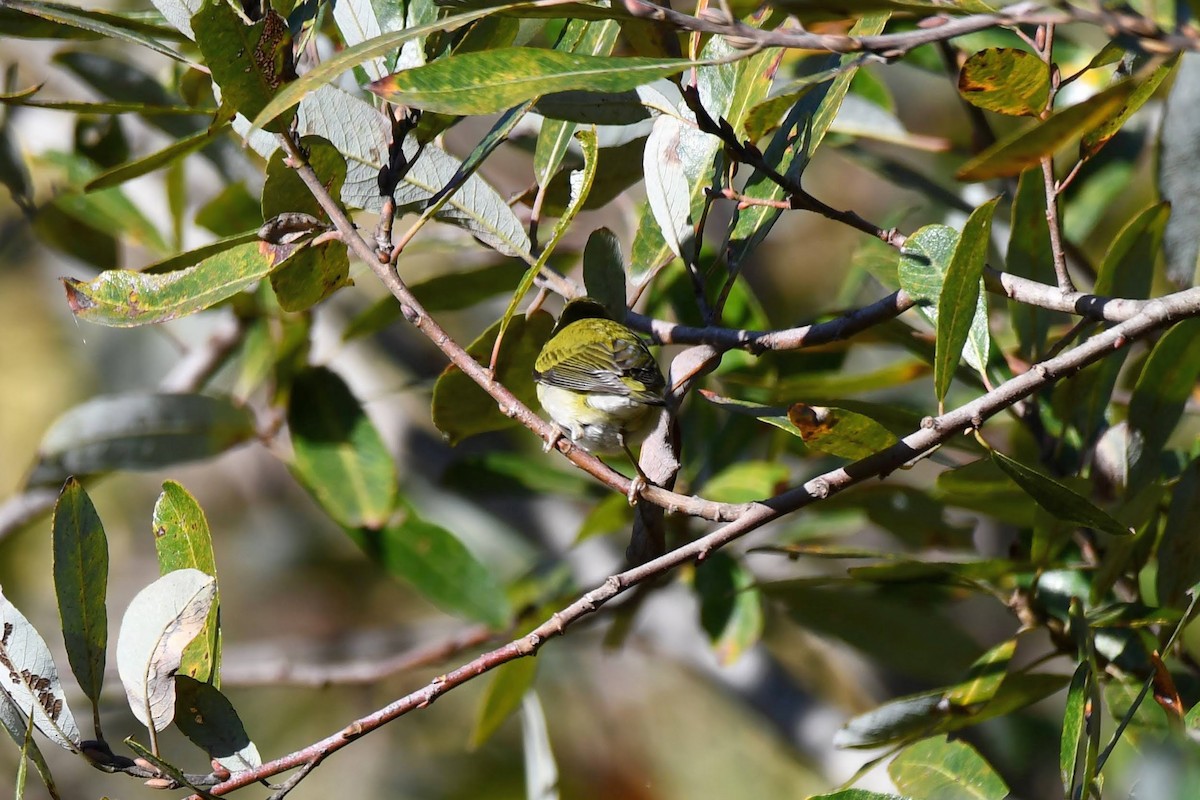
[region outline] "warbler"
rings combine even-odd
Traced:
[[[612,454],[624,451],[637,467],[628,446],[641,440],[653,425],[664,403],[665,380],[655,359],[641,338],[627,326],[614,320],[601,303],[586,297],[569,302],[535,361],[534,379],[539,402],[553,420],[573,442],[596,455]]]

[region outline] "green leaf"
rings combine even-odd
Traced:
[[[1085,708],[1089,694],[1088,685],[1091,679],[1089,664],[1085,662],[1078,665],[1072,677],[1068,690],[1060,742],[1060,754],[1059,759],[1060,775],[1065,791],[1069,794],[1073,788],[1073,782],[1078,755],[1085,739]]]
[[[103,684],[107,641],[106,599],[109,559],[107,540],[103,526],[94,506],[79,481],[72,477],[66,480],[53,511],[53,567],[55,590],[69,664],[82,690],[92,703],[97,728],[96,737],[100,739],[98,703]]]
[[[624,321],[626,310],[625,266],[620,241],[610,229],[603,227],[593,231],[589,236],[583,252],[583,276],[587,294],[602,304],[617,321]]]
[[[1159,127],[1156,166],[1157,187],[1160,198],[1171,203],[1173,212],[1167,225],[1163,251],[1167,279],[1178,288],[1186,288],[1200,284],[1200,171],[1195,168],[1200,147],[1195,135],[1200,119],[1200,60],[1187,55],[1182,59],[1166,101],[1163,116]],[[1125,190],[1130,183],[1127,179],[1120,181],[1120,189]]]
[[[809,797],[808,800],[906,800],[908,799],[889,793],[882,793],[861,789],[852,788],[838,791],[829,794],[815,795]]]
[[[519,658],[496,668],[480,703],[470,741],[470,748],[476,749],[488,742],[502,724],[520,707],[523,699],[533,686],[536,676],[538,661],[533,658]]]
[[[1003,800],[1010,792],[1003,780],[973,746],[961,741],[949,741],[942,736],[923,740],[907,747],[888,765],[888,774],[903,793],[915,797],[942,800]]]
[[[204,310],[243,291],[287,261],[297,251],[297,245],[272,245],[258,240],[221,251],[202,260],[195,266],[160,275],[126,270],[105,271],[88,283],[71,278],[62,279],[66,291],[68,305],[77,318],[111,327],[131,327],[162,322]]]
[[[402,521],[392,523],[378,531],[352,530],[351,535],[373,559],[377,560],[389,573],[404,580],[434,605],[451,614],[462,616],[484,623],[498,630],[508,625],[512,613],[507,598],[493,575],[455,536],[440,526],[419,518],[413,510],[407,509]]]
[[[996,464],[1010,477],[1042,508],[1058,519],[1103,531],[1112,535],[1121,536],[1130,535],[1133,531],[1068,487],[1054,479],[995,450],[990,453]]]
[[[964,680],[946,693],[946,700],[954,706],[969,708],[990,701],[995,695],[1007,674],[1018,642],[1015,637],[992,647],[972,664]]]
[[[330,58],[325,59],[318,65],[284,87],[272,97],[253,120],[249,133],[264,128],[311,93],[331,83],[343,73],[373,58],[389,55],[408,41],[422,38],[437,32],[451,32],[473,21],[507,9],[518,7],[519,3],[504,5],[472,11],[415,27],[390,32],[345,49]]]
[[[147,470],[212,457],[255,436],[254,422],[249,413],[226,398],[189,394],[133,394],[96,397],[72,408],[56,419],[42,438],[37,462],[27,482],[31,486],[55,485],[72,475],[87,476],[120,469]]]
[[[935,224],[922,227],[907,239],[900,254],[898,273],[900,286],[918,303],[918,311],[940,331],[942,326],[938,324],[940,309],[940,299],[944,291],[946,276],[959,247],[960,236],[957,230],[944,225]],[[969,365],[981,373],[985,371],[989,350],[988,320],[985,296],[980,292],[976,300],[975,312],[971,320],[967,342],[962,352]]]
[[[709,637],[719,664],[728,665],[735,662],[761,639],[764,627],[764,613],[761,596],[755,585],[755,577],[740,563],[721,551],[711,555],[698,565],[695,572],[695,588],[700,597],[700,622]]]
[[[441,476],[441,483],[469,495],[491,494],[512,497],[524,495],[544,496],[548,494],[563,494],[586,498],[595,498],[596,483],[577,469],[565,470],[558,467],[560,461],[547,459],[540,452],[536,455],[496,450],[491,450],[477,455],[469,455],[452,463]]]
[[[216,579],[216,568],[209,526],[201,506],[181,484],[166,480],[154,508],[152,519],[155,548],[161,576],[180,569],[195,569]],[[184,651],[177,674],[219,686],[219,674],[221,643],[219,628],[219,589],[214,595],[208,618],[200,631]]]
[[[1160,605],[1183,609],[1187,607],[1187,594],[1200,580],[1200,541],[1195,534],[1200,528],[1200,460],[1194,460],[1188,466],[1171,492],[1167,516],[1156,555],[1157,559],[1156,588]]]
[[[233,705],[215,686],[183,675],[175,675],[175,724],[186,737],[232,773],[258,767],[262,762],[255,744],[251,741]]]
[[[156,34],[168,33],[160,28],[138,24],[114,14],[91,10],[70,5],[30,0],[5,0],[4,10],[20,12],[50,22],[75,28],[105,37],[143,46],[174,60],[186,63],[191,61],[165,46],[147,32],[148,29]]]
[[[1029,128],[1023,129],[1003,138],[967,162],[956,174],[957,179],[965,181],[980,181],[1019,175],[1023,171],[1038,164],[1041,158],[1051,155],[1060,148],[1086,134],[1108,119],[1126,103],[1136,86],[1135,81],[1125,81],[1097,94],[1085,101],[1060,111]]]
[[[739,415],[750,416],[802,439],[807,446],[815,450],[851,460],[857,460],[889,447],[899,440],[887,428],[864,414],[837,407],[811,406],[801,403],[795,403],[788,407],[776,407],[718,396],[706,390],[701,390],[701,395],[711,403]]]
[[[107,170],[89,181],[84,188],[87,192],[113,187],[166,166],[200,149],[228,128],[228,123],[219,123],[179,140],[160,150],[143,157]]]
[[[433,422],[451,444],[456,444],[469,436],[513,427],[519,424],[500,410],[496,401],[459,369],[451,364],[439,377],[433,391],[432,406]],[[536,408],[537,398],[532,375],[534,360],[549,337],[555,321],[549,314],[539,312],[530,317],[515,316],[504,338],[497,360],[495,379],[510,390],[522,403]],[[500,325],[498,321],[467,347],[467,352],[480,363],[488,363]]]
[[[717,502],[732,503],[756,502],[775,495],[786,484],[790,474],[788,466],[779,462],[757,461],[742,461],[730,465],[713,476],[704,484],[703,492],[706,497]]]
[[[259,198],[253,197],[247,190],[243,182],[228,182],[218,194],[196,211],[195,222],[220,237],[230,237],[241,233],[251,227],[256,228],[264,221]]]
[[[494,113],[545,94],[573,90],[621,92],[699,65],[684,59],[597,56],[528,47],[512,47],[450,56],[421,67],[396,73],[369,85],[370,90],[389,102],[449,114],[474,115]]]
[[[999,196],[976,208],[967,220],[946,270],[938,302],[937,340],[934,373],[935,390],[939,404],[944,400],[968,340],[983,342],[979,345],[980,360],[986,365],[989,346],[986,307],[983,316],[982,335],[978,331],[977,319],[979,303],[982,297],[982,275],[988,253],[992,220]]]
[[[1092,158],[1154,94],[1164,81],[1174,70],[1179,61],[1179,55],[1175,54],[1143,77],[1130,79],[1137,84],[1126,101],[1111,118],[1084,136],[1080,143],[1080,159]]]
[[[1045,110],[1050,91],[1049,66],[1033,53],[1013,48],[990,48],[972,54],[963,64],[958,77],[958,90],[966,101],[978,107],[1004,114],[1018,116],[1038,116]]]
[[[33,727],[32,718],[26,718],[6,692],[0,691],[0,724],[22,751],[22,761],[27,758],[32,761],[52,800],[62,800],[46,761],[37,744],[28,734]]]
[[[1180,322],[1167,331],[1154,346],[1139,376],[1130,399],[1128,415],[1129,428],[1141,438],[1141,449],[1132,471],[1131,485],[1134,489],[1159,473],[1159,458],[1179,420],[1200,376],[1200,319],[1188,319]]]
[[[297,476],[334,520],[347,527],[378,529],[385,524],[395,509],[398,481],[395,465],[380,436],[359,401],[336,373],[324,368],[309,368],[298,373],[293,381],[288,408],[288,421],[294,452],[292,467]]]
[[[1043,176],[1039,168],[1031,168],[1021,174],[1011,210],[1010,235],[1005,262],[1005,270],[1011,274],[1052,285],[1057,284],[1046,216],[1046,199]],[[1017,334],[1019,345],[1018,354],[1027,361],[1033,362],[1041,358],[1044,353],[1046,339],[1052,320],[1062,317],[1030,304],[1009,300],[1008,305],[1008,317]]]
[[[206,0],[191,22],[197,45],[204,55],[214,81],[220,87],[222,100],[250,120],[259,115],[284,83],[295,77],[291,51],[291,38],[286,21],[271,8],[257,23],[247,25],[226,0]],[[287,131],[293,115],[287,115],[273,120],[265,128],[269,131],[278,133]]]

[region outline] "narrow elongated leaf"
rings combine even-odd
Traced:
[[[756,579],[742,564],[725,554],[716,553],[697,566],[695,577],[695,588],[701,599],[700,616],[701,624],[708,635],[718,661],[722,665],[732,664],[761,639],[764,627],[764,613],[761,594],[754,585]]]
[[[333,18],[346,46],[351,47],[379,36],[384,32],[370,0],[339,0],[333,7]],[[371,80],[376,80],[387,75],[386,59],[382,57],[365,60],[360,66]]]
[[[69,5],[31,0],[5,0],[5,9],[16,11],[59,24],[145,47],[174,60],[190,64],[188,59],[163,44],[144,30],[115,15],[99,12],[95,12]]]
[[[1072,677],[1068,690],[1060,742],[1060,755],[1059,759],[1060,775],[1065,792],[1070,793],[1073,787],[1073,781],[1080,748],[1084,741],[1085,723],[1085,714],[1090,676],[1089,665],[1085,662],[1078,665]]]
[[[284,83],[295,77],[291,53],[291,38],[286,21],[270,7],[259,22],[247,26],[226,0],[206,0],[191,21],[197,44],[204,56],[215,83],[220,87],[222,100],[247,118],[253,118],[260,113]],[[273,133],[287,130],[292,115],[283,115],[264,127]]]
[[[1189,319],[1180,322],[1165,333],[1155,345],[1140,374],[1130,399],[1128,425],[1140,438],[1141,450],[1132,470],[1131,485],[1137,487],[1158,473],[1159,457],[1179,420],[1200,376],[1200,319]]]
[[[944,399],[973,328],[982,291],[982,275],[989,247],[992,217],[999,199],[997,197],[978,207],[968,218],[946,270],[938,302],[938,319],[934,374],[935,392],[940,404]],[[986,338],[980,356],[986,365],[988,347]],[[983,332],[986,337],[987,330],[985,308]]]
[[[209,526],[203,511],[195,499],[178,482],[166,481],[155,505],[152,520],[155,547],[160,573],[164,575],[180,569],[195,569],[216,579],[216,570]],[[219,686],[220,641],[218,628],[219,594],[214,592],[212,606],[203,627],[185,650],[177,674]]]
[[[695,242],[694,224],[691,215],[691,188],[681,152],[684,131],[688,126],[675,116],[661,115],[655,121],[645,147],[643,159],[647,198],[651,212],[667,247],[677,256],[686,260],[692,258]]]
[[[422,519],[410,507],[401,521],[391,524],[379,531],[351,531],[352,535],[368,554],[380,562],[388,572],[405,581],[432,603],[448,613],[479,621],[497,629],[503,628],[510,621],[511,609],[505,594],[493,575],[454,535],[440,526]]]
[[[524,47],[515,47],[453,55],[424,66],[394,74],[368,86],[371,91],[390,102],[448,114],[475,115],[493,113],[545,94],[574,90],[624,92],[654,80],[676,74],[699,64],[683,59],[596,56]]]
[[[1151,98],[1164,81],[1174,70],[1179,58],[1178,54],[1168,59],[1146,75],[1136,78],[1136,86],[1126,101],[1111,118],[1084,136],[1080,143],[1080,158],[1089,158],[1094,156],[1147,101]]]
[[[602,304],[617,321],[623,321],[626,313],[625,267],[620,241],[609,228],[599,228],[590,234],[583,253],[583,277],[587,293]]]
[[[54,422],[44,436],[39,449],[39,459],[28,480],[30,486],[58,484],[71,475],[85,476],[120,469],[145,470],[211,457],[253,437],[255,433],[254,423],[245,409],[234,405],[229,399],[189,394],[129,394],[97,397],[67,411]]]
[[[1032,53],[1014,48],[990,48],[973,53],[963,65],[958,75],[958,90],[966,101],[978,107],[1008,115],[1025,116],[1037,116],[1045,109],[1050,89],[1050,70],[1047,64]]]
[[[527,800],[559,800],[559,773],[551,745],[545,714],[536,692],[531,691],[524,696],[521,709],[522,736],[525,771]]]
[[[63,279],[68,305],[77,317],[93,323],[116,327],[131,327],[162,322],[204,310],[248,288],[287,261],[297,250],[297,245],[274,245],[256,240],[218,252],[192,267],[163,274],[148,274],[125,270],[114,270],[102,273],[88,283],[70,278]]]
[[[123,617],[117,645],[118,671],[134,716],[148,727],[159,732],[171,723],[175,713],[175,674],[186,646],[203,628],[216,592],[215,579],[195,569],[182,569],[164,575],[135,595]]]
[[[473,749],[481,746],[491,739],[500,726],[520,707],[523,699],[533,686],[536,676],[538,661],[531,658],[520,658],[498,667],[489,682],[479,706],[469,744]]]
[[[1117,536],[1130,535],[1133,531],[1068,487],[1052,478],[997,451],[992,451],[991,455],[997,466],[1007,474],[1040,506],[1056,518],[1109,533]]]
[[[1018,641],[1014,638],[1005,641],[988,650],[973,663],[965,679],[946,694],[946,700],[956,706],[968,708],[992,700],[1007,674]]]
[[[136,160],[123,164],[108,170],[95,177],[84,186],[86,192],[112,187],[162,168],[202,148],[218,135],[225,131],[227,124],[221,123],[175,142],[167,147]]]
[[[973,746],[961,741],[948,741],[944,736],[925,739],[906,748],[888,765],[888,774],[903,793],[915,797],[942,800],[1001,800],[1009,795],[1009,789],[1003,780]]]
[[[104,528],[93,504],[78,480],[70,477],[64,485],[54,509],[52,520],[55,588],[69,664],[84,694],[92,701],[95,721],[99,719],[97,707],[103,683],[107,640],[106,600],[109,556]]]
[[[262,762],[256,746],[250,739],[235,709],[228,699],[215,686],[178,674],[175,678],[175,723],[187,738],[232,772],[242,771],[260,766]]]
[[[1200,283],[1200,162],[1200,139],[1194,135],[1200,122],[1200,53],[1183,53],[1179,68],[1168,97],[1159,135],[1157,166],[1158,194],[1172,205],[1173,211],[1167,224],[1163,250],[1167,276],[1177,287],[1186,288]]]
[[[519,424],[499,409],[495,400],[456,367],[449,366],[438,379],[433,391],[432,406],[433,422],[452,445],[472,435],[513,427]],[[510,390],[524,404],[536,407],[537,399],[532,375],[534,360],[549,337],[555,321],[549,314],[538,312],[531,317],[515,316],[503,341],[496,364],[495,379]],[[498,321],[467,347],[467,352],[478,361],[486,363],[491,354],[500,326]]]
[[[325,368],[312,368],[299,373],[294,380],[288,411],[288,422],[294,450],[293,470],[334,520],[347,527],[376,529],[383,526],[395,508],[398,480],[394,463],[377,430],[349,388],[337,374]]]
[[[1033,168],[1021,173],[1011,212],[1010,235],[1005,262],[1005,270],[1009,273],[1051,285],[1056,283],[1050,239],[1046,219],[1046,200],[1043,177],[1040,169]],[[1016,332],[1020,346],[1018,353],[1028,361],[1036,361],[1043,353],[1050,324],[1055,315],[1034,305],[1010,300],[1008,304],[1008,315]]]
[[[909,800],[900,796],[889,793],[883,793],[862,789],[852,788],[821,795],[813,795],[807,800]]]
[[[77,752],[81,738],[78,727],[69,707],[50,651],[44,640],[15,606],[0,591],[0,688],[24,716],[32,713],[33,724],[41,733],[64,749]]]
[[[49,767],[35,740],[26,738],[32,723],[16,706],[6,692],[0,691],[0,724],[14,741],[22,750],[23,756],[33,763],[49,794],[53,800],[60,800],[60,796]]]
[[[1018,131],[1000,140],[967,162],[957,173],[956,178],[966,181],[981,181],[1001,177],[1015,176],[1038,163],[1042,157],[1048,156],[1067,144],[1078,139],[1108,119],[1126,103],[1136,86],[1135,81],[1124,81],[1076,105],[1066,108],[1030,128]]]
[[[900,255],[898,274],[900,286],[918,303],[917,310],[938,328],[938,312],[946,274],[959,244],[959,233],[949,226],[934,224],[922,227],[907,239]],[[986,300],[981,293],[976,302],[976,309],[971,321],[969,336],[962,355],[972,367],[983,374],[987,364],[989,341]]]
[[[1200,460],[1194,460],[1188,465],[1171,494],[1167,517],[1157,552],[1157,569],[1156,583],[1158,600],[1164,607],[1187,608],[1187,592],[1200,580],[1200,544],[1196,536],[1200,520]]]

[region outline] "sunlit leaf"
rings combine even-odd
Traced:
[[[1057,518],[1077,524],[1097,529],[1116,536],[1129,535],[1132,531],[1078,493],[1056,480],[997,451],[992,451],[992,457],[998,467],[1013,479],[1038,505]]]
[[[888,774],[902,792],[913,797],[947,800],[1002,800],[1009,795],[1009,789],[1003,780],[973,746],[961,741],[949,741],[944,736],[928,738],[907,747],[888,765]]]
[[[520,707],[523,699],[533,686],[536,677],[538,661],[531,658],[520,658],[502,665],[496,669],[485,690],[476,715],[475,724],[470,739],[470,747],[477,748],[489,741],[498,728]]]
[[[937,324],[937,345],[934,369],[935,392],[939,403],[944,400],[957,367],[968,341],[979,342],[979,359],[986,365],[990,341],[985,307],[981,332],[976,322],[982,291],[981,279],[989,248],[992,217],[999,199],[996,197],[976,209],[967,220],[946,269],[938,301]]]
[[[44,640],[19,610],[0,591],[0,689],[20,712],[22,716],[32,713],[32,721],[37,730],[64,749],[77,753],[81,738],[78,727],[69,707],[50,651]],[[24,733],[25,724],[19,726]]]
[[[1022,116],[1037,116],[1045,109],[1050,90],[1050,68],[1042,59],[1032,53],[1014,48],[990,48],[973,53],[961,67],[958,78],[958,89],[963,98],[973,105],[1004,114]]]

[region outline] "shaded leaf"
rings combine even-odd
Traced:
[[[610,229],[601,227],[590,234],[583,253],[583,277],[587,294],[601,303],[615,320],[623,323],[626,311],[625,267],[620,241]]]
[[[1200,377],[1200,319],[1185,319],[1166,331],[1154,346],[1139,375],[1130,400],[1127,421],[1131,432],[1139,441],[1141,449],[1133,466],[1130,484],[1136,488],[1159,473],[1159,458],[1180,419]]]
[[[216,579],[216,569],[209,525],[202,509],[193,496],[179,483],[166,481],[155,504],[152,521],[155,548],[160,574],[165,575],[171,572],[189,568],[197,570]],[[219,686],[220,642],[218,627],[219,593],[214,589],[212,605],[203,627],[184,651],[177,674]]]
[[[40,443],[38,461],[27,482],[31,486],[57,484],[71,475],[85,476],[120,469],[145,470],[211,457],[255,436],[254,422],[246,410],[233,404],[229,399],[190,394],[128,394],[96,397],[67,411],[53,422]]]
[[[388,525],[380,531],[352,531],[352,535],[370,556],[381,563],[388,572],[404,580],[434,605],[449,613],[470,618],[499,630],[508,624],[512,613],[506,597],[493,575],[455,536],[440,526],[422,519],[410,508],[403,519]]]
[[[183,569],[166,574],[139,592],[130,603],[123,618],[117,644],[118,671],[134,716],[148,727],[159,732],[171,723],[175,713],[175,674],[186,646],[203,628],[216,593],[215,579],[195,569]]]
[[[186,737],[233,773],[258,767],[262,762],[256,746],[250,739],[233,705],[215,686],[179,674],[175,678],[175,724]]]
[[[500,410],[496,401],[459,369],[451,365],[439,377],[433,391],[432,406],[433,422],[451,444],[455,444],[472,435],[514,427],[520,424]],[[539,311],[531,317],[515,316],[505,335],[496,363],[495,379],[510,390],[522,403],[532,407],[538,406],[533,377],[533,365],[539,352],[550,336],[555,320],[548,314]],[[467,348],[467,352],[480,363],[487,364],[501,323],[496,322]]]
[[[704,485],[704,496],[717,502],[732,503],[756,502],[775,495],[786,484],[790,471],[787,465],[778,462],[758,461],[743,461],[731,464],[709,479]]]
[[[295,375],[288,407],[288,421],[294,453],[292,470],[331,517],[344,527],[377,529],[385,524],[395,508],[398,481],[395,465],[377,430],[342,378],[327,368],[309,368]]]
[[[1003,138],[971,159],[958,170],[956,178],[966,181],[980,181],[1018,175],[1025,170],[1038,164],[1041,158],[1052,155],[1056,150],[1081,137],[1108,119],[1126,103],[1136,86],[1135,81],[1124,81],[1080,103],[1057,112],[1047,119]]]
[[[929,738],[906,747],[888,766],[888,773],[899,789],[907,795],[932,800],[1001,800],[1009,795],[1009,789],[1003,780],[973,746],[961,741],[949,741],[944,736]]]
[[[288,260],[298,250],[296,245],[272,245],[259,240],[222,250],[202,260],[194,266],[162,274],[150,274],[125,270],[113,270],[102,273],[89,283],[64,277],[68,305],[77,317],[93,323],[117,327],[129,327],[162,322],[204,310],[246,289]]]
[[[96,709],[103,685],[107,640],[106,598],[109,560],[107,540],[103,526],[94,506],[80,483],[73,477],[66,481],[55,505],[52,519],[54,584],[69,664],[81,688]],[[94,719],[100,718],[95,710]]]
[[[227,123],[219,123],[175,142],[160,150],[138,159],[109,169],[93,178],[84,186],[85,191],[93,191],[116,186],[164,167],[202,148],[218,135],[226,131]]]
[[[1200,542],[1195,534],[1200,527],[1200,460],[1194,460],[1188,466],[1172,491],[1161,541],[1158,545],[1156,583],[1159,604],[1182,609],[1187,607],[1187,592],[1200,582]]]
[[[981,328],[977,322],[979,305],[982,298],[982,275],[988,253],[992,219],[999,196],[976,208],[966,222],[946,269],[938,301],[937,336],[934,370],[935,393],[940,404],[944,400],[968,340],[976,343],[980,360],[986,366],[990,343],[985,306]]]
[[[1084,136],[1080,143],[1080,159],[1092,158],[1154,94],[1178,63],[1179,55],[1175,54],[1146,75],[1131,79],[1136,82],[1136,87],[1125,102],[1111,118]]]
[[[450,56],[418,68],[399,72],[369,85],[369,90],[390,102],[448,114],[478,115],[498,112],[544,94],[573,90],[623,92],[657,79],[676,74],[697,64],[681,59],[597,56],[528,47],[512,47]]]
[[[139,25],[114,14],[90,10],[70,5],[30,0],[5,0],[5,10],[20,12],[50,22],[75,28],[105,37],[143,46],[177,61],[189,61],[147,33],[147,26]],[[162,32],[151,28],[156,34]]]
[[[1013,48],[990,48],[973,53],[964,63],[958,75],[958,90],[966,101],[978,107],[1008,115],[1038,116],[1045,109],[1050,91],[1049,66],[1033,53]]]
[[[496,669],[485,690],[477,712],[475,723],[470,739],[470,748],[476,749],[488,742],[498,729],[521,705],[523,699],[533,686],[536,676],[538,662],[532,658],[520,658],[502,665]]]
[[[74,752],[78,751],[81,737],[78,727],[69,707],[50,651],[44,640],[15,606],[0,591],[0,689],[18,710],[22,719],[32,711],[32,723],[45,736],[63,748]],[[20,723],[23,742],[25,725]]]
[[[712,644],[718,663],[728,665],[735,662],[761,639],[764,627],[764,613],[761,595],[755,586],[755,578],[742,564],[726,554],[719,552],[708,557],[697,566],[695,573],[695,588],[700,597],[700,621]]]
[[[1133,531],[1093,504],[1089,500],[1058,481],[997,451],[992,451],[991,455],[997,466],[1013,479],[1037,504],[1056,518],[1076,524],[1097,529],[1116,536],[1130,535]]]
[[[946,693],[946,700],[957,707],[969,707],[988,702],[994,697],[1007,673],[1018,642],[1013,637],[991,648],[974,662],[963,681]]]
[[[1173,211],[1167,223],[1163,249],[1167,276],[1177,287],[1186,288],[1200,283],[1200,157],[1200,139],[1194,135],[1200,124],[1200,54],[1184,53],[1167,99],[1165,111],[1160,130],[1157,164],[1157,180],[1159,195],[1171,204]]]
[[[37,744],[29,735],[33,719],[26,719],[6,692],[0,692],[0,726],[3,726],[13,740],[22,749],[22,760],[27,759],[33,763],[47,790],[53,800],[60,800],[60,796],[48,765]]]
[[[1031,168],[1021,174],[1011,210],[1010,236],[1005,261],[1005,270],[1012,274],[1052,285],[1057,283],[1048,226],[1046,220],[1046,199],[1043,176],[1039,168]],[[1044,353],[1046,338],[1052,320],[1057,316],[1034,305],[1010,300],[1008,304],[1008,317],[1017,334],[1020,356],[1030,362],[1038,360]]]

